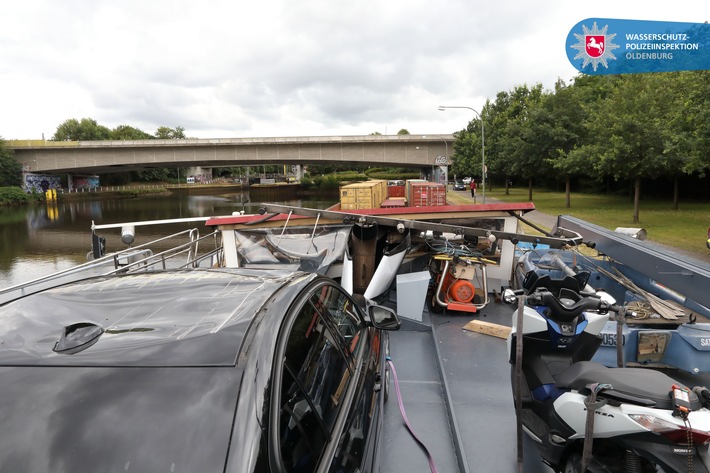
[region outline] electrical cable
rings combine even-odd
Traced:
[[[437,253],[445,254],[455,256],[459,256],[482,257],[483,255],[481,252],[472,250],[471,248],[465,245],[454,245],[447,240],[441,240],[437,244],[433,244],[427,240],[426,244],[431,250]]]
[[[415,433],[406,415],[403,402],[401,396],[398,380],[395,368],[389,356],[387,358],[387,363],[392,372],[392,376],[398,401],[399,409],[405,424],[410,433],[413,438],[426,454],[430,468],[432,473],[438,473],[433,457],[424,443]]]

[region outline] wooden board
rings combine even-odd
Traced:
[[[473,320],[465,325],[463,328],[466,330],[493,336],[504,339],[506,339],[510,333],[511,327],[481,321],[477,320]]]

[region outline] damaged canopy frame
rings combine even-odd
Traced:
[[[298,215],[333,220],[340,220],[346,224],[356,224],[365,226],[372,225],[388,226],[397,229],[401,234],[406,230],[416,230],[422,232],[452,233],[460,236],[494,237],[498,240],[508,240],[515,244],[522,242],[527,242],[533,245],[543,244],[548,245],[552,248],[561,248],[583,244],[583,237],[578,233],[558,226],[556,234],[552,236],[538,236],[512,232],[508,232],[425,221],[380,216],[329,210],[314,209],[273,204],[262,204],[259,214],[266,215],[262,222],[280,214],[290,214],[294,213]]]
[[[352,227],[348,225],[320,225],[287,227],[281,228],[245,228],[233,230],[237,255],[237,263],[234,267],[243,267],[263,269],[279,268],[284,269],[296,270],[326,274],[329,268],[334,262],[342,260]]]

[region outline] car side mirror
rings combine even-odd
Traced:
[[[368,307],[368,316],[373,326],[382,330],[399,330],[401,323],[395,311],[387,307],[376,305],[372,305]]]

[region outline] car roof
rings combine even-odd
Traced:
[[[244,336],[253,319],[274,293],[300,276],[307,279],[308,275],[283,271],[227,270],[193,270],[150,272],[120,276],[98,277],[45,290],[0,306],[0,366],[16,365],[147,366],[221,366],[234,365]],[[278,300],[276,304],[285,305],[290,301]]]

